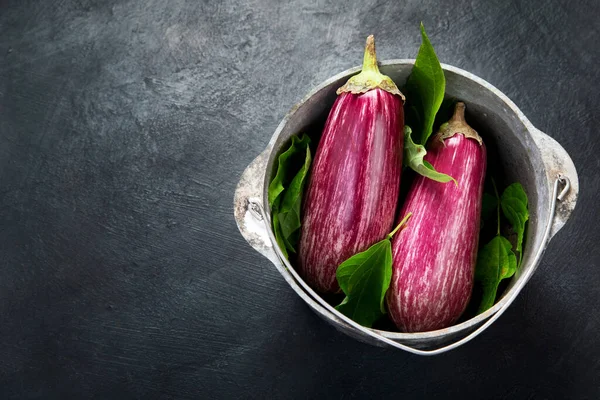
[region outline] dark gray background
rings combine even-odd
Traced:
[[[597,224],[600,157],[598,105],[600,84],[599,2],[585,1],[356,1],[343,6],[330,0],[283,3],[278,1],[90,0],[25,1],[0,0],[0,398],[240,398],[598,398],[600,394],[600,323],[599,228]],[[365,36],[376,34],[380,59],[415,57],[420,41],[418,22],[423,20],[441,60],[486,79],[513,99],[534,125],[557,139],[571,155],[578,168],[581,190],[578,206],[569,223],[552,242],[538,271],[510,310],[483,335],[460,349],[430,359],[364,345],[340,334],[317,318],[286,284],[274,267],[250,248],[237,231],[232,212],[233,191],[243,169],[264,148],[283,115],[314,86],[333,74],[360,63]]]

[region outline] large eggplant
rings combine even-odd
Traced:
[[[395,236],[392,244],[393,256],[393,270],[392,281],[386,297],[390,316],[400,330],[406,332],[420,332],[445,328],[453,324],[465,310],[472,292],[479,236],[481,206],[486,166],[486,150],[480,136],[464,120],[465,104],[458,102],[452,119],[441,127],[439,132],[432,138],[425,157],[437,170],[456,178],[456,186],[453,182],[441,183],[421,176],[417,177],[410,188],[400,216],[412,211],[412,216],[408,226]]]
[[[308,284],[319,292],[328,293],[340,291],[336,278],[336,269],[344,260],[382,239],[393,227],[398,200],[402,160],[404,115],[403,111],[404,97],[390,78],[380,73],[377,65],[373,35],[368,37],[366,46],[362,72],[352,78],[337,91],[338,96],[328,116],[316,153],[303,206],[303,215],[297,262],[299,272]]]

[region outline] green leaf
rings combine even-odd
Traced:
[[[301,139],[296,136],[292,136],[292,142],[289,148],[278,156],[278,164],[276,174],[270,183],[268,191],[268,200],[270,208],[273,209],[281,193],[285,190],[285,186],[289,184],[295,174],[291,171],[294,165],[298,165],[298,156],[303,156],[300,160],[304,159],[303,155],[310,143],[310,138],[304,133]]]
[[[301,222],[300,216],[302,196],[311,161],[310,142],[309,136],[303,133],[302,138],[293,135],[289,148],[279,155],[277,169],[275,176],[270,183],[268,191],[268,199],[272,214],[273,227],[277,243],[286,257],[288,257],[288,251],[295,253],[295,247],[298,241]]]
[[[404,130],[404,153],[403,160],[404,164],[423,176],[442,183],[453,181],[457,186],[457,183],[455,179],[448,175],[443,173],[437,172],[431,164],[424,159],[424,156],[428,153],[423,145],[415,144],[411,137],[412,131],[408,125],[405,125]]]
[[[411,104],[408,108],[407,119],[407,123],[412,124],[418,129],[419,135],[417,139],[417,143],[424,145],[432,133],[436,115],[444,98],[445,86],[445,76],[434,49],[426,34],[423,24],[421,22],[420,29],[421,29],[422,41],[414,66],[407,82],[407,88],[408,98],[412,100]]]
[[[483,290],[483,297],[479,307],[478,313],[484,312],[493,306],[496,298],[498,286],[501,280],[512,277],[516,270],[517,266],[516,257],[512,250],[512,245],[507,239],[499,235],[494,238],[479,251],[475,273],[475,279],[481,283]]]
[[[382,240],[373,245],[365,251],[356,254],[340,264],[336,272],[336,277],[341,289],[346,295],[343,301],[335,309],[362,325],[370,328],[373,323],[386,313],[384,300],[391,281],[392,271],[392,262],[391,239],[399,230],[405,226],[413,214],[408,212],[395,228]]]
[[[311,161],[311,155],[310,148],[307,146],[306,151],[305,161],[303,166],[293,179],[289,186],[283,193],[278,213],[281,230],[287,249],[295,253],[295,245],[299,238],[299,230],[301,226],[301,221],[300,217],[302,196]]]
[[[527,196],[521,184],[519,183],[513,183],[505,189],[501,197],[500,202],[503,213],[511,224],[513,229],[517,235],[516,251],[519,253],[519,266],[522,259],[522,247],[526,223],[529,219],[528,202]]]
[[[369,327],[385,313],[385,294],[391,281],[392,269],[392,260],[391,243],[389,239],[385,238],[368,249],[351,257],[342,263],[337,269],[336,276],[339,284],[346,296],[342,303],[336,306],[337,310],[363,326]]]
[[[288,253],[286,249],[286,245],[282,235],[280,226],[278,218],[278,214],[274,213],[273,216],[273,227],[277,243],[283,254],[287,259],[288,257]]]

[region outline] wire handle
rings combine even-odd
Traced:
[[[278,246],[274,244],[273,248],[279,259],[286,267],[293,277],[296,282],[302,287],[309,296],[336,317],[355,329],[366,335],[385,343],[395,348],[403,350],[414,354],[427,356],[440,354],[448,351],[468,342],[474,338],[499,318],[508,307],[514,301],[515,297],[509,298],[505,305],[494,314],[481,326],[463,338],[452,343],[436,349],[430,350],[422,350],[396,342],[376,332],[357,323],[338,311],[323,299],[311,288],[300,277],[296,271],[291,265]],[[553,187],[553,191],[550,208],[550,214],[546,228],[540,245],[535,254],[533,261],[533,265],[537,264],[541,258],[550,235],[556,208],[557,201],[562,201],[569,191],[571,186],[570,181],[566,176],[559,174],[556,178]],[[255,200],[250,200],[249,207],[256,213],[260,213],[262,219],[267,225],[268,236],[272,243],[277,243],[271,228],[271,220],[260,203]],[[536,268],[530,268],[516,284],[516,291],[520,291],[530,278]],[[564,185],[563,189],[559,192],[559,185],[562,183]]]

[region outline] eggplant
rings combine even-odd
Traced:
[[[438,171],[452,176],[457,182],[440,183],[418,175],[410,187],[400,215],[413,214],[407,227],[394,237],[392,244],[393,262],[392,279],[386,298],[389,314],[394,323],[402,332],[421,332],[445,328],[456,322],[466,308],[472,293],[478,245],[483,189],[486,170],[486,148],[480,136],[465,121],[465,103],[459,102],[450,121],[440,127],[439,131],[430,141],[425,158]]]
[[[393,227],[398,201],[403,149],[404,97],[390,78],[380,73],[377,64],[374,39],[372,35],[367,38],[362,71],[337,90],[338,95],[330,112],[317,148],[303,204],[301,232],[298,249],[297,268],[304,280],[314,289],[323,293],[334,293],[340,290],[336,277],[336,269],[343,261],[385,237]]]

